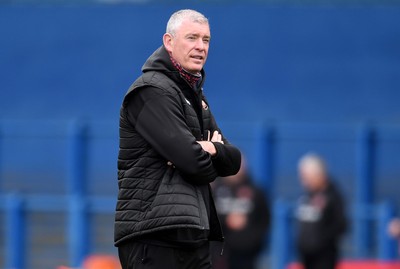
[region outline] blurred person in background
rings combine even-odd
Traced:
[[[346,230],[347,222],[345,215],[344,204],[342,196],[332,180],[329,177],[324,160],[320,156],[313,154],[307,154],[299,160],[298,170],[301,183],[307,192],[299,199],[299,203],[296,214],[298,222],[298,228],[297,247],[300,260],[305,269],[335,269],[339,257],[339,246],[340,240]]]
[[[399,244],[398,252],[400,255],[400,218],[395,218],[389,223],[388,228],[389,235],[390,235],[394,238],[398,240]]]
[[[193,10],[181,10],[173,13],[167,24],[166,32],[163,36],[163,45],[150,56],[142,68],[143,74],[132,84],[124,98],[120,113],[120,145],[118,159],[118,198],[116,207],[114,236],[115,244],[118,248],[119,258],[123,269],[151,269],[155,268],[196,269],[211,269],[210,241],[223,241],[223,236],[209,184],[218,177],[233,175],[239,171],[241,159],[240,151],[226,140],[218,127],[203,93],[205,74],[203,67],[207,58],[211,35],[208,20],[203,14]]]
[[[215,181],[212,185],[218,213],[219,214],[225,237],[224,256],[214,256],[214,264],[216,269],[255,269],[258,257],[263,249],[270,222],[270,212],[265,193],[253,183],[248,171],[243,156],[242,158],[242,164],[238,174],[231,176],[222,178],[222,180]]]

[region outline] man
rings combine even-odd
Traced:
[[[209,240],[222,241],[223,237],[216,211],[209,184],[219,176],[229,176],[237,173],[240,167],[241,158],[239,150],[228,143],[218,127],[203,94],[203,86],[205,75],[203,68],[207,58],[210,40],[210,30],[208,20],[201,13],[191,10],[180,10],[173,14],[168,22],[166,32],[163,37],[163,45],[150,56],[142,68],[143,73],[130,87],[123,101],[120,116],[120,147],[118,161],[119,190],[115,220],[115,244],[118,248],[122,268],[173,268],[202,269],[211,268],[209,245]]]
[[[224,257],[218,256],[214,258],[214,264],[220,264],[219,269],[252,269],[256,268],[257,259],[263,249],[270,222],[270,211],[267,203],[266,196],[262,189],[255,185],[252,180],[245,164],[244,158],[242,156],[242,164],[240,170],[236,175],[222,178],[213,184],[213,188],[216,205],[226,239],[224,249]]]
[[[301,198],[297,213],[297,217],[299,224],[299,231],[297,244],[301,261],[305,269],[335,269],[338,258],[338,249],[339,241],[346,228],[346,221],[343,201],[341,196],[334,184],[329,179],[324,161],[319,156],[312,154],[307,154],[299,161],[299,173],[302,185],[307,189],[307,194]]]

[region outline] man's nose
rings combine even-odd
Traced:
[[[206,44],[205,43],[202,39],[198,39],[196,43],[196,49],[200,50],[204,50],[206,48]]]

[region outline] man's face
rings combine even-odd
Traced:
[[[299,172],[300,178],[302,184],[307,190],[312,191],[316,191],[321,190],[324,186],[326,182],[326,176],[322,169],[309,164],[304,166],[300,168]]]
[[[210,32],[209,25],[204,23],[191,22],[190,20],[184,20],[173,36],[167,33],[163,36],[164,45],[173,58],[187,71],[193,73],[197,73],[201,71],[206,61],[208,53],[210,38]]]

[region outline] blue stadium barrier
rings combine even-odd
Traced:
[[[20,192],[0,193],[0,212],[5,212],[5,248],[6,252],[4,268],[21,269],[27,268],[27,258],[30,251],[27,247],[27,224],[26,215],[30,212],[63,212],[68,215],[68,228],[67,235],[70,266],[77,268],[81,265],[83,260],[89,253],[91,247],[90,228],[91,213],[114,213],[116,197],[89,196],[87,191],[88,137],[88,125],[78,121],[72,121],[62,130],[66,132],[64,137],[67,141],[67,194],[63,195],[41,194],[27,194]],[[5,124],[9,136],[27,138],[32,137],[42,137],[47,138],[62,135],[57,124],[39,122],[35,122],[26,128],[19,128],[18,123]],[[26,121],[21,125],[26,127]],[[0,156],[6,153],[0,151]]]
[[[69,259],[71,267],[78,268],[84,259],[90,252],[90,216],[94,213],[113,213],[115,205],[115,197],[81,197],[74,195],[59,196],[55,195],[24,195],[16,193],[9,194],[0,196],[0,201],[3,205],[0,208],[5,214],[6,219],[5,236],[5,248],[6,252],[4,256],[6,260],[4,269],[22,269],[26,268],[28,254],[30,250],[26,249],[27,239],[27,227],[26,214],[29,212],[66,212],[69,216],[68,231]]]

